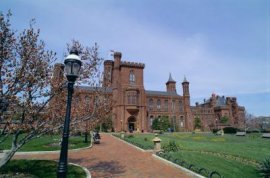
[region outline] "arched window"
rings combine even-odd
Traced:
[[[149,99],[149,105],[148,103],[149,106],[149,110],[152,111],[153,109],[153,99]]]
[[[175,100],[172,100],[172,109],[171,107],[173,113],[175,110]]]
[[[164,110],[167,111],[168,111],[168,100],[165,100],[164,103]]]
[[[135,75],[133,70],[131,70],[129,76],[129,82],[130,84],[134,84],[135,82]]]
[[[160,110],[161,108],[161,102],[159,98],[157,101],[157,110]]]
[[[150,125],[151,127],[154,119],[153,115],[152,114],[150,117]]]
[[[183,112],[183,104],[181,99],[179,102],[179,111],[182,112]]]
[[[180,116],[180,127],[184,127],[184,117],[182,116]]]

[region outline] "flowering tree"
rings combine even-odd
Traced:
[[[0,167],[7,163],[22,146],[31,140],[38,137],[43,134],[61,128],[63,124],[63,115],[59,114],[51,118],[52,105],[48,104],[58,96],[63,96],[65,93],[65,80],[63,80],[56,85],[53,84],[51,79],[56,58],[56,53],[50,50],[46,50],[44,41],[39,40],[40,30],[34,28],[34,21],[32,20],[28,28],[19,33],[11,29],[10,19],[12,15],[10,11],[6,14],[0,13],[0,126],[1,130],[0,143],[10,136],[13,137],[11,147],[0,160]],[[93,48],[84,47],[77,41],[72,41],[70,45],[66,45],[68,50],[72,47],[76,47],[80,51],[80,55],[84,65],[78,84],[84,83],[93,86],[98,86],[100,77],[99,67],[103,60],[98,57],[98,46],[95,44]],[[92,111],[82,115],[78,115],[72,122],[72,124],[93,119],[98,119],[103,106],[106,106],[107,100],[95,106]]]

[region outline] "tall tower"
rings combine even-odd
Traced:
[[[103,82],[103,87],[111,87],[112,83],[113,67],[113,63],[115,63],[111,60],[105,60],[104,63],[104,67]]]
[[[113,105],[114,105],[112,113],[113,113],[112,120],[113,118],[113,126],[115,129],[120,128],[122,128],[122,122],[120,118],[119,120],[121,113],[120,115],[121,111],[120,107],[122,104],[122,96],[121,94],[123,93],[121,89],[121,78],[120,74],[121,66],[120,68],[122,54],[120,53],[122,52],[114,52],[114,59],[113,68],[112,83],[113,101]]]
[[[167,92],[172,92],[176,93],[176,81],[174,81],[171,75],[171,72],[169,75],[169,78],[167,82],[166,83]]]
[[[189,87],[189,83],[186,78],[185,76],[184,79],[182,83],[183,91],[183,100],[184,108],[185,118],[186,128],[188,131],[192,131],[193,129],[193,120],[190,104],[190,98]]]

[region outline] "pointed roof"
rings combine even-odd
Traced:
[[[171,75],[171,72],[169,75],[169,78],[167,82],[166,81],[166,85],[168,83],[176,83],[175,79],[174,81]]]
[[[184,83],[188,82],[186,78],[186,76],[184,76],[184,78],[183,83]]]

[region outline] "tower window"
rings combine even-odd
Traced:
[[[135,75],[133,70],[131,70],[129,76],[129,82],[130,84],[134,84],[135,82]]]
[[[128,92],[127,93],[127,103],[132,105],[136,105],[137,104],[137,100],[138,96],[136,91],[130,91]]]

